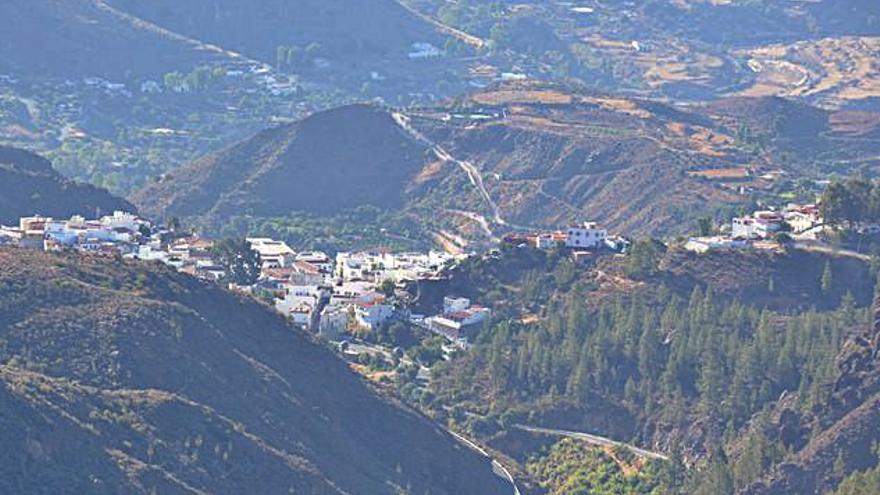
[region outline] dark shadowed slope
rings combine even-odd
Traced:
[[[295,210],[326,214],[363,205],[371,205],[383,208],[400,208],[403,204],[405,184],[419,171],[427,156],[425,147],[409,139],[394,123],[390,115],[382,109],[369,106],[350,106],[316,114],[300,122],[267,130],[229,148],[204,157],[137,193],[132,199],[148,213],[188,217],[206,215],[218,220],[240,214],[263,216],[284,215]]]
[[[290,327],[272,311],[164,267],[18,250],[0,250],[0,453],[0,493],[197,493],[412,494],[487,495],[509,493],[509,486],[494,475],[488,461],[467,449],[421,416],[376,395],[339,360]]]
[[[86,76],[99,76],[111,78],[144,75],[158,76],[175,69],[187,69],[210,60],[228,59],[229,55],[161,29],[108,7],[100,0],[4,0],[0,5],[0,71],[19,76],[54,77],[68,78]]]
[[[65,178],[53,169],[49,161],[35,154],[19,149],[0,146],[0,223],[16,223],[19,217],[38,214],[60,218],[67,218],[74,214],[93,215],[97,212],[110,213],[116,210],[134,211],[134,207],[126,201],[113,196],[105,190],[89,185],[77,184]]]
[[[392,59],[404,61],[412,43],[424,41],[442,45],[443,39],[432,26],[413,15],[393,0],[194,0],[183,2],[175,0],[108,0],[109,4],[181,34],[238,51],[253,58],[274,63],[278,46],[298,46],[303,49],[312,44],[315,51],[333,63],[344,65],[360,65],[365,72],[375,63]]]

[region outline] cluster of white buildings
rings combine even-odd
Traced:
[[[51,251],[68,249],[86,252],[109,254],[129,255],[137,252],[139,245],[152,235],[150,222],[133,214],[117,211],[111,215],[92,220],[88,220],[81,216],[74,216],[66,220],[60,220],[49,217],[40,216],[22,217],[16,226],[0,226],[0,244],[10,245]]]
[[[336,276],[342,281],[366,281],[380,283],[387,281],[398,283],[405,281],[425,279],[437,276],[442,269],[457,261],[461,260],[464,256],[457,256],[435,251],[431,251],[427,253],[411,253],[365,252],[350,253],[344,252],[336,255]]]
[[[248,238],[249,245],[259,255],[261,263],[261,277],[256,287],[274,293],[276,309],[296,324],[311,329],[331,340],[338,340],[344,333],[354,330],[374,330],[396,317],[404,320],[408,316],[405,311],[395,306],[387,291],[404,282],[436,277],[446,267],[461,258],[439,252],[417,253],[359,252],[340,252],[333,260],[326,253],[313,251],[297,252],[284,242],[266,238]]]
[[[296,252],[287,243],[269,238],[248,238],[247,242],[258,255],[261,263],[261,275],[256,287],[271,292],[274,296],[274,304],[276,309],[287,317],[294,323],[305,328],[314,328],[320,323],[321,309],[330,296],[333,280],[332,276],[333,264],[329,256],[320,252]]]
[[[253,293],[265,291],[273,295],[275,308],[296,324],[315,331],[331,340],[337,340],[346,332],[357,329],[374,330],[394,318],[409,319],[408,312],[395,306],[389,292],[402,282],[437,278],[442,270],[464,257],[432,251],[427,253],[398,253],[378,252],[338,253],[334,259],[322,252],[312,251],[297,252],[284,242],[268,238],[247,238],[248,245],[260,256],[260,277],[254,286],[238,288]],[[214,242],[197,236],[178,236],[134,214],[117,211],[110,215],[91,220],[76,215],[64,221],[42,216],[22,217],[16,226],[0,226],[0,244],[51,251],[72,251],[162,262],[182,272],[210,281],[221,281],[226,271],[212,257]],[[488,309],[471,306],[467,299],[449,299],[442,314],[435,317],[432,324],[457,339],[460,329],[481,322],[489,313]]]
[[[734,218],[729,228],[725,228],[722,235],[692,238],[685,244],[685,248],[691,251],[702,253],[715,250],[730,249],[739,249],[763,245],[768,241],[772,241],[777,234],[785,233],[798,240],[815,240],[824,232],[825,226],[821,216],[819,207],[815,205],[801,205],[791,204],[781,211],[773,210],[767,210],[757,211],[749,215]]]
[[[614,251],[623,251],[629,243],[626,239],[618,236],[610,236],[607,230],[595,222],[582,222],[584,223],[569,226],[565,229],[552,232],[543,232],[521,233],[512,234],[505,237],[505,241],[512,244],[527,244],[539,249],[549,249],[557,247],[562,247],[575,251],[592,251],[606,249]]]
[[[97,255],[120,256],[127,259],[139,259],[151,261],[160,261],[181,271],[207,280],[216,281],[222,279],[226,272],[211,259],[212,241],[196,237],[179,237],[160,227],[152,225],[150,221],[134,214],[116,210],[113,214],[94,219],[87,219],[78,215],[62,220],[41,216],[21,217],[17,226],[0,226],[0,244],[49,251],[72,251]]]
[[[173,267],[179,271],[209,281],[216,282],[221,280],[226,275],[225,268],[217,263],[212,257],[214,241],[193,235],[184,237],[168,236],[162,230],[152,236],[149,241],[140,245],[137,252],[129,257],[149,261],[159,261]]]

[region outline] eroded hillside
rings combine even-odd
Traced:
[[[634,98],[614,97],[562,84],[524,82],[499,85],[431,108],[391,110],[375,106],[352,106],[315,114],[301,122],[268,130],[225,150],[207,156],[134,194],[133,201],[151,214],[185,216],[213,229],[236,216],[281,217],[302,213],[330,215],[365,204],[420,225],[421,239],[439,235],[454,242],[489,241],[511,230],[523,228],[552,228],[587,219],[600,221],[613,230],[630,235],[673,235],[691,233],[699,216],[713,216],[723,221],[752,201],[754,192],[772,191],[780,177],[849,170],[871,160],[880,150],[877,130],[880,120],[872,112],[830,112],[780,98],[736,98],[705,105],[677,106]]]
[[[488,461],[459,444],[423,417],[371,392],[342,362],[285,323],[281,317],[257,304],[162,267],[109,259],[0,249],[0,406],[2,451],[17,460],[3,463],[0,490],[6,494],[49,490],[54,493],[190,493],[287,492],[325,494],[422,492],[481,495],[507,492],[510,486],[495,476]]]

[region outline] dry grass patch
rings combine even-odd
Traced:
[[[497,90],[478,94],[473,97],[474,101],[481,104],[490,105],[523,104],[561,104],[563,105],[572,103],[573,99],[571,95],[556,91],[548,90]]]
[[[744,167],[733,167],[731,168],[724,168],[689,171],[688,175],[692,177],[704,178],[711,180],[740,180],[750,178],[749,170]]]

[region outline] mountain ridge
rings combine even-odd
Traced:
[[[678,107],[661,102],[608,95],[565,85],[531,81],[497,85],[432,107],[391,110],[375,105],[353,105],[316,113],[296,123],[268,129],[229,148],[205,156],[133,194],[131,200],[149,214],[190,218],[211,232],[235,217],[278,218],[302,213],[321,216],[332,215],[364,204],[423,226],[422,237],[446,231],[474,242],[487,242],[517,226],[548,229],[572,222],[596,220],[625,235],[683,235],[692,232],[698,216],[718,217],[724,221],[750,201],[743,189],[772,189],[773,181],[761,178],[765,170],[798,173],[820,159],[818,146],[846,147],[846,153],[874,153],[880,148],[868,126],[872,118],[843,112],[834,113],[780,98],[736,98],[705,105]],[[740,171],[736,179],[712,179],[713,172]],[[852,148],[847,132],[868,136]]]

